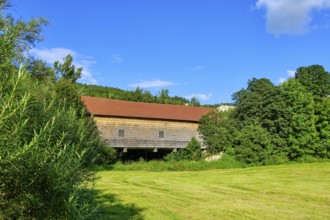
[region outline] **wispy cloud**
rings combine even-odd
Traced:
[[[46,49],[48,48],[37,49],[35,48],[31,50],[30,53],[38,58],[43,60],[48,63],[52,64],[56,61],[60,61],[69,54],[70,54],[75,58],[77,55],[77,53],[72,50],[65,48],[54,48]]]
[[[202,69],[204,67],[200,66],[196,66],[192,68],[192,71],[197,71]]]
[[[170,86],[174,85],[174,83],[169,81],[155,80],[151,80],[153,81],[145,81],[137,83],[130,84],[127,86],[135,88],[139,87],[142,88],[146,88],[163,87]]]
[[[58,61],[62,62],[65,57],[70,53],[73,57],[73,65],[74,65],[79,68],[79,67],[83,67],[82,75],[81,79],[78,80],[81,82],[91,84],[97,84],[97,80],[93,77],[91,70],[92,65],[96,63],[96,62],[93,57],[88,56],[84,56],[72,50],[65,48],[54,48],[46,49],[48,48],[36,49],[35,48],[30,51],[30,54],[50,64],[52,64],[56,61]]]
[[[289,78],[295,77],[296,71],[297,70],[287,70],[287,78],[282,77],[278,79],[279,84],[281,84],[287,81],[288,77]]]
[[[284,77],[280,78],[279,78],[278,82],[280,83],[278,84],[282,84],[287,81],[287,78],[282,78]]]
[[[198,99],[198,100],[205,101],[209,100],[213,95],[212,93],[205,94],[199,93],[195,93],[188,96],[185,96],[185,98],[190,99],[194,97]]]
[[[112,54],[111,61],[113,63],[119,63],[123,62],[123,60],[120,56],[116,54]]]
[[[256,8],[260,9],[262,8],[266,8],[266,21],[267,31],[272,34],[278,35],[285,34],[302,34],[307,32],[311,28],[311,24],[312,18],[311,12],[313,9],[317,9],[321,10],[325,9],[330,8],[330,0],[258,0],[256,3]]]
[[[287,73],[289,77],[295,77],[296,71],[297,70],[287,70]]]

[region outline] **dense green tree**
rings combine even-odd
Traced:
[[[156,97],[152,95],[152,93],[150,91],[146,90],[144,91],[143,92],[143,102],[149,103],[153,103],[156,102]]]
[[[103,98],[109,98],[123,100],[127,100],[127,94],[126,94],[128,91],[121,90],[121,89],[103,86],[96,85],[92,85],[76,83],[78,89],[82,95],[98,97]]]
[[[84,193],[88,188],[86,184],[93,180],[93,173],[86,168],[95,160],[99,149],[103,144],[92,121],[87,121],[83,116],[79,116],[76,108],[72,105],[68,105],[64,99],[58,97],[53,87],[31,79],[29,75],[12,73],[7,82],[2,82],[0,88],[1,99],[0,108],[1,113],[0,120],[0,217],[6,219],[86,219],[94,212],[89,200],[85,200]]]
[[[190,102],[184,98],[176,96],[173,97],[169,96],[168,91],[163,91],[162,97],[158,96],[154,96],[150,91],[139,88],[133,91],[127,91],[116,88],[103,86],[80,84],[78,83],[76,84],[81,95],[91,96],[98,97],[115,99],[122,100],[139,102],[154,103],[163,103],[170,104],[183,105]]]
[[[84,106],[82,102],[81,101],[80,94],[76,84],[71,82],[69,79],[61,78],[55,83],[53,87],[55,92],[58,99],[59,100],[64,100],[60,103],[58,103],[59,107],[69,107],[73,106],[77,111],[80,115],[84,114]]]
[[[311,66],[298,68],[296,74],[296,79],[305,87],[308,92],[312,93],[314,101],[314,105],[315,125],[317,132],[317,142],[316,155],[322,157],[330,157],[329,148],[329,140],[330,134],[329,129],[330,117],[329,119],[330,109],[329,101],[330,93],[330,73],[325,70],[322,66],[318,65],[313,65]]]
[[[315,105],[315,119],[316,127],[318,138],[317,148],[316,151],[316,155],[323,158],[330,158],[330,98],[325,96],[322,100]]]
[[[222,124],[223,120],[221,112],[215,111],[210,112],[210,113],[203,115],[201,119],[200,120],[198,130],[202,136],[203,138],[204,145],[213,153],[217,153],[223,150],[224,148],[223,144],[221,140],[225,136],[222,131],[223,126]]]
[[[58,62],[60,61],[55,61],[54,66],[54,70],[56,71],[56,75],[63,78],[72,81],[70,82],[75,82],[81,77],[81,73],[83,69],[80,67],[81,68],[76,68],[74,64],[73,66],[73,59],[72,55],[69,54],[64,58],[63,63]]]
[[[88,191],[95,177],[93,173],[88,168],[97,157],[98,149],[102,148],[103,144],[92,120],[86,120],[85,115],[79,113],[82,109],[77,107],[71,100],[71,90],[67,93],[60,89],[66,79],[55,81],[43,76],[48,76],[51,71],[40,61],[28,63],[26,68],[20,65],[25,59],[24,55],[26,51],[41,39],[40,32],[42,27],[46,22],[42,19],[33,19],[27,22],[16,20],[10,15],[3,15],[8,1],[0,0],[0,124],[0,219],[90,219],[95,212],[95,207],[88,196]],[[43,80],[34,80],[40,76]]]
[[[248,81],[248,88],[235,93],[233,97],[236,103],[236,107],[233,118],[237,119],[239,124],[237,125],[240,129],[247,125],[259,123],[272,137],[273,150],[276,152],[287,152],[287,136],[289,128],[289,113],[287,109],[287,104],[282,90],[278,87],[272,84],[269,79],[261,78],[263,79],[253,79]]]
[[[47,20],[41,17],[32,19],[27,22],[20,20],[14,19],[14,17],[7,12],[7,8],[11,6],[7,0],[0,0],[0,71],[4,72],[3,71],[14,66],[18,67],[24,60],[24,52],[26,52],[34,46],[36,42],[42,41],[43,37],[39,34],[42,30],[43,26],[48,24]]]
[[[130,94],[132,95],[131,99],[137,102],[142,102],[143,100],[143,90],[141,88],[137,87],[133,93]]]
[[[287,149],[286,138],[288,127],[286,107],[286,103],[281,95],[281,90],[272,84],[269,80],[264,78],[260,79],[249,80],[247,89],[243,89],[233,95],[236,107],[231,113],[217,113],[220,116],[218,120],[211,119],[203,125],[203,119],[201,120],[200,131],[204,126],[216,135],[206,135],[202,132],[204,137],[205,142],[210,141],[218,145],[227,146],[223,149],[228,153],[234,153],[238,160],[247,163],[265,164],[269,158],[281,158],[285,160],[286,154],[284,153]],[[243,157],[246,153],[246,158]]]
[[[26,73],[32,75],[30,76],[37,79],[37,80],[45,82],[50,81],[51,83],[55,81],[56,77],[56,74],[54,69],[46,64],[44,61],[30,57],[27,61],[25,65],[26,67]]]
[[[311,66],[305,67],[301,67],[297,69],[295,77],[306,89],[307,91],[312,93],[314,97],[318,102],[318,100],[323,97],[329,97],[330,95],[330,73],[326,71],[325,70],[322,66],[318,65],[313,65]]]
[[[207,115],[203,116],[200,122],[199,131],[203,135],[204,143],[212,154],[221,151],[235,155],[237,159],[245,163],[262,164],[268,164],[281,163],[289,160],[296,160],[302,158],[318,157],[329,158],[330,121],[329,73],[325,71],[323,67],[316,65],[308,67],[304,67],[298,68],[295,79],[291,79],[279,86],[275,86],[266,78],[249,80],[247,88],[234,93],[233,98],[235,102],[235,108],[230,114],[213,112]]]
[[[273,89],[274,87],[273,83],[268,79],[264,78],[259,79],[253,78],[253,79],[248,81],[248,85],[247,90],[253,92],[255,92],[259,94],[264,94],[264,95],[268,93],[270,91],[267,89]]]
[[[205,145],[208,146],[211,153],[215,153],[223,150],[227,153],[234,153],[237,159],[245,163],[266,164],[270,164],[283,162],[289,159],[294,160],[306,157],[329,157],[330,116],[330,99],[327,94],[328,74],[321,66],[315,66],[299,68],[297,72],[297,79],[291,79],[279,86],[275,86],[267,79],[255,79],[249,80],[247,88],[236,92],[233,96],[236,108],[229,114],[220,113],[214,112],[202,117],[199,130],[203,136]]]
[[[193,106],[199,107],[200,106],[200,102],[197,97],[193,96],[190,101],[190,105]]]
[[[152,95],[150,91],[144,90],[138,87],[133,92],[129,92],[129,101],[140,102],[151,103],[156,102],[156,98]]]
[[[202,152],[201,143],[194,137],[192,137],[190,141],[185,148],[181,149],[178,149],[177,152],[173,152],[167,155],[166,154],[165,160],[171,161],[186,160],[192,160],[197,161],[201,159],[202,159]]]
[[[193,160],[197,161],[201,159],[202,157],[202,147],[200,142],[194,137],[192,137],[190,142],[188,144],[185,149],[186,155],[188,155],[188,160]]]
[[[235,117],[240,120],[250,119],[258,120],[263,117],[264,113],[264,107],[270,103],[265,103],[269,96],[273,95],[275,87],[269,80],[264,78],[260,79],[253,78],[252,80],[249,80],[247,89],[243,89],[238,92],[234,93],[233,98],[237,106],[235,112]]]
[[[167,89],[162,89],[159,93],[157,97],[157,102],[163,104],[168,104],[169,102],[170,97],[169,94],[169,90]]]
[[[256,124],[251,124],[245,126],[237,135],[234,140],[234,145],[235,155],[238,160],[245,163],[250,164],[256,164],[261,165],[265,164],[267,159],[271,156],[273,152],[271,140],[271,135],[264,129],[260,125]]]
[[[282,88],[284,92],[284,95],[290,115],[288,119],[290,122],[290,129],[288,133],[288,143],[290,150],[289,154],[290,158],[295,159],[305,156],[314,156],[316,152],[316,144],[317,134],[315,125],[314,106],[313,96],[301,85],[299,81],[293,79],[289,79],[288,81],[282,84]]]
[[[202,116],[198,130],[202,136],[204,145],[206,146],[209,153],[214,154],[224,151],[228,152],[232,148],[233,144],[233,139],[237,130],[235,126],[234,120],[231,118],[232,114],[232,110],[228,111],[222,112],[212,111],[209,113]]]

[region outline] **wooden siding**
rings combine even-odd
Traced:
[[[105,117],[95,116],[94,119],[98,128],[107,144],[116,148],[139,148],[143,149],[154,148],[168,148],[172,149],[179,148],[184,148],[193,136],[200,140],[197,129],[198,127],[198,123],[192,122],[184,122],[160,120],[135,119],[133,118]],[[125,133],[122,135],[122,130]],[[162,131],[164,136],[162,138]]]

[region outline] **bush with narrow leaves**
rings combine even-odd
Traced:
[[[57,108],[63,100],[58,99],[52,88],[43,88],[43,96],[39,93],[30,77],[22,73],[18,74],[13,73],[11,76],[7,76],[7,81],[0,84],[0,194],[0,218],[5,219],[87,219],[95,214],[95,206],[87,195],[95,177],[93,173],[86,167],[92,164],[103,144],[95,128],[93,122],[79,116],[76,109],[69,106]]]

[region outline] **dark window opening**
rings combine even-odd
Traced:
[[[159,131],[159,138],[164,138],[164,131]]]
[[[123,130],[118,130],[118,136],[120,137],[124,137],[125,133],[125,131]]]

